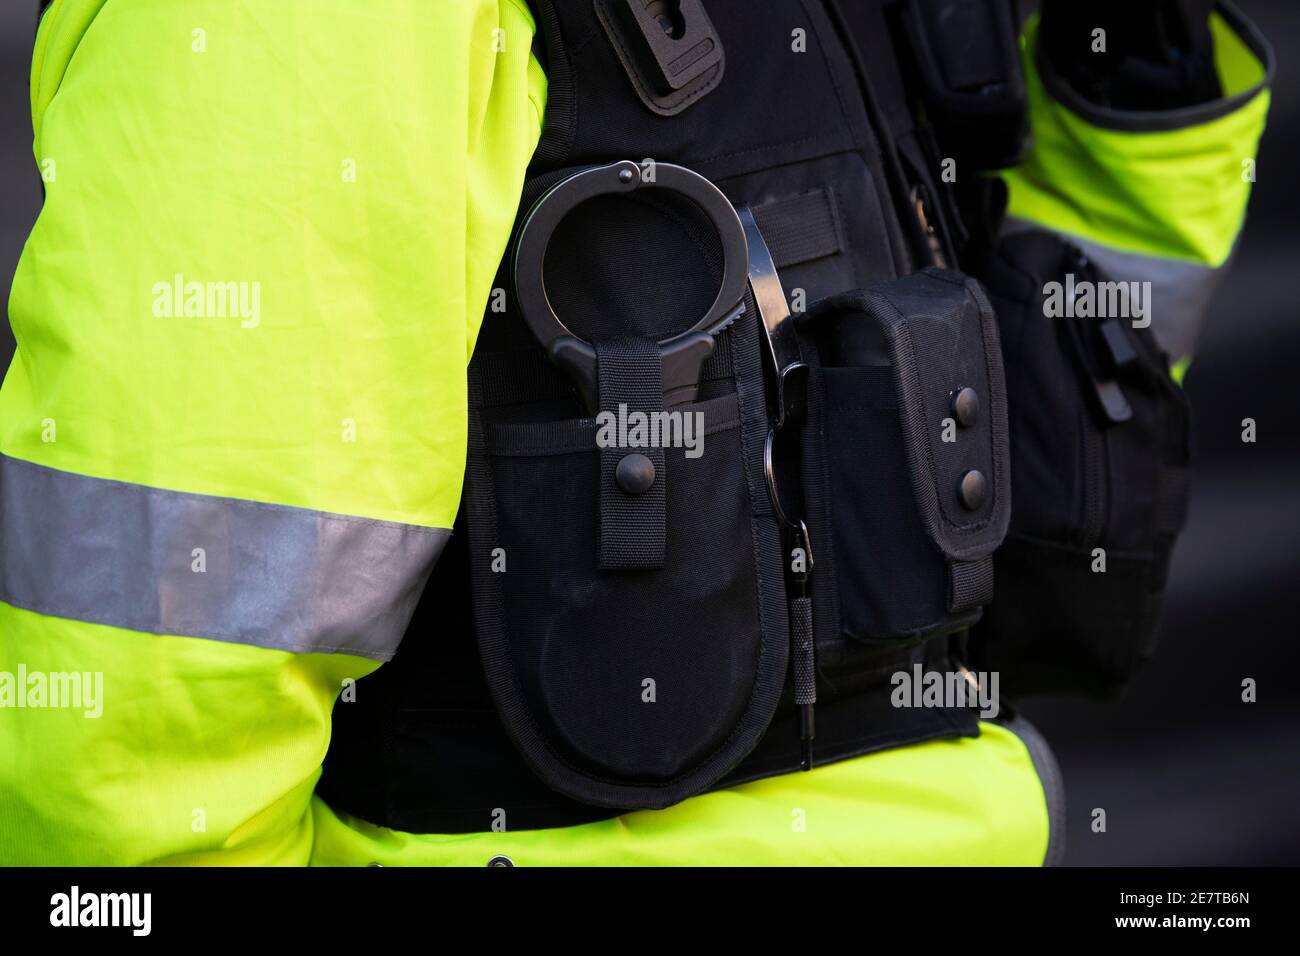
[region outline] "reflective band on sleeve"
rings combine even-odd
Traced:
[[[1174,361],[1194,354],[1202,326],[1208,315],[1209,302],[1226,273],[1226,264],[1217,268],[1206,265],[1115,250],[1091,240],[1077,239],[1077,245],[1111,280],[1123,282],[1150,282],[1149,294],[1144,293],[1148,320],[1159,344]]]
[[[1217,268],[1192,262],[1118,250],[1091,239],[1050,229],[1076,246],[1104,272],[1108,280],[1122,282],[1150,282],[1150,294],[1143,299],[1152,331],[1161,347],[1176,361],[1193,354],[1211,300],[1226,272],[1226,265]],[[1006,234],[1043,228],[1035,223],[1008,217],[1003,228]]]
[[[386,661],[394,655],[431,569],[451,531],[250,501],[163,490],[75,474],[0,455],[0,601],[37,613],[150,633],[196,637],[295,652],[342,653]]]

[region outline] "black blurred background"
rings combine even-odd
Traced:
[[[1069,813],[1067,863],[1179,865],[1300,864],[1300,306],[1300,77],[1295,59],[1300,49],[1300,5],[1293,0],[1237,0],[1272,42],[1278,61],[1268,128],[1263,140],[1249,217],[1232,272],[1220,290],[1186,386],[1194,409],[1197,447],[1191,517],[1175,556],[1158,657],[1115,704],[1049,700],[1028,702],[1022,707],[1052,743],[1065,773]],[[32,156],[27,79],[38,0],[3,0],[0,13],[0,293],[7,304],[12,274],[41,202],[40,179]],[[7,321],[0,323],[0,368],[7,367],[13,346]],[[1241,681],[1248,676],[1258,681],[1258,703],[1241,703]],[[1251,417],[1259,424],[1256,444],[1241,442],[1241,419]],[[1091,833],[1092,808],[1106,809],[1107,833]]]

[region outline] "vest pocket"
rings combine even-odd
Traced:
[[[991,308],[976,284],[955,272],[930,270],[819,301],[801,320],[801,331],[818,357],[809,377],[808,422],[804,435],[804,487],[814,553],[830,573],[813,575],[818,649],[833,658],[837,647],[859,645],[894,646],[918,643],[971,625],[992,593],[992,552],[1003,538],[1010,509],[1004,394],[1000,351]]]
[[[507,731],[536,774],[553,789],[586,803],[625,808],[666,806],[707,788],[731,770],[757,743],[775,711],[789,655],[776,529],[761,481],[762,378],[722,394],[730,382],[714,383],[711,398],[669,409],[678,440],[664,440],[652,471],[628,458],[649,456],[627,423],[591,418],[530,422],[515,407],[472,410],[467,514],[477,630],[488,684]],[[758,371],[756,342],[752,329],[745,344]],[[611,546],[611,536],[625,535],[629,550]]]
[[[1013,476],[1017,502],[1006,544],[995,555],[999,592],[975,633],[970,650],[978,668],[999,670],[1005,694],[1070,693],[1102,698],[1114,696],[1152,652],[1169,559],[1186,511],[1189,422],[1185,397],[1169,375],[1167,361],[1151,334],[1123,317],[1047,317],[1043,300],[1050,283],[1081,289],[1106,279],[1078,250],[1048,233],[1033,231],[1005,239],[988,279],[1007,351]]]

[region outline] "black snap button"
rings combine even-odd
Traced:
[[[625,456],[617,463],[615,478],[620,488],[628,494],[639,495],[647,491],[653,486],[656,475],[654,464],[646,455],[634,453]]]
[[[980,470],[969,470],[963,474],[960,481],[958,493],[962,505],[969,510],[977,510],[984,504],[987,494],[987,480]]]
[[[953,394],[951,406],[952,415],[958,424],[964,428],[972,427],[977,421],[980,409],[980,403],[978,395],[974,389],[969,387],[962,387]]]
[[[514,862],[508,857],[501,854],[490,859],[487,865],[490,868],[510,868],[514,867]]]

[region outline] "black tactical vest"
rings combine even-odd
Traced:
[[[445,833],[487,830],[503,808],[513,830],[573,825],[800,768],[811,740],[812,762],[825,763],[929,739],[977,735],[979,718],[970,707],[899,707],[890,702],[898,672],[959,671],[969,633],[993,594],[993,558],[1011,515],[1007,395],[997,323],[983,288],[966,274],[985,275],[1000,188],[975,173],[1013,161],[1023,145],[1024,103],[1009,2],[891,3],[860,0],[536,0],[539,56],[550,80],[544,130],[529,171],[517,234],[550,216],[544,249],[511,242],[470,365],[470,434],[464,498],[453,538],[434,571],[396,659],[360,683],[356,702],[335,707],[335,731],[320,792],[335,808],[400,831]],[[703,202],[671,188],[693,178],[696,173],[727,197],[746,233],[750,278],[770,266],[702,336],[689,334],[733,280],[736,222],[720,230]],[[573,338],[541,343],[521,314],[545,274],[545,300]],[[769,329],[790,308],[783,335],[800,360],[779,394]],[[637,442],[634,413],[689,441]],[[555,217],[557,199],[578,182],[597,192]],[[948,158],[969,182],[960,196],[940,173]],[[564,347],[580,348],[589,376],[576,375]],[[696,348],[679,389],[679,348]],[[929,17],[938,7],[958,12],[940,28]]]

